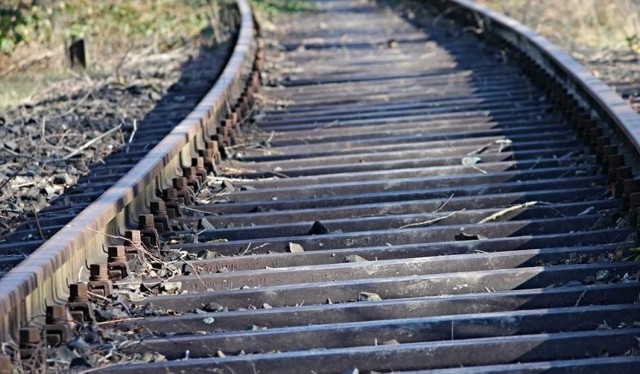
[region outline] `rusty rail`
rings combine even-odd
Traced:
[[[139,213],[148,211],[151,201],[155,199],[155,192],[165,190],[183,167],[191,166],[192,159],[205,147],[205,140],[227,113],[228,106],[237,101],[243,91],[246,79],[253,63],[255,44],[253,38],[254,29],[251,11],[246,0],[238,0],[241,23],[236,45],[225,69],[213,88],[190,114],[130,172],[116,183],[71,222],[41,246],[24,261],[0,279],[0,337],[3,342],[17,341],[19,328],[45,313],[45,306],[65,301],[69,293],[67,285],[75,282],[80,270],[87,264],[107,260],[102,248],[113,241],[113,236],[122,236],[127,226],[136,225]]]
[[[541,70],[538,79],[551,77],[557,85],[579,103],[581,115],[597,117],[603,125],[612,130],[612,144],[621,145],[621,152],[629,161],[629,166],[638,174],[640,150],[640,116],[613,89],[594,76],[563,50],[529,28],[510,18],[469,0],[440,0],[435,3],[440,9],[464,24],[479,28],[504,40],[528,57],[528,63]]]

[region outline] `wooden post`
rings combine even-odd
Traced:
[[[83,68],[87,67],[84,39],[78,39],[72,38],[71,43],[68,49],[68,53],[69,61],[71,68],[75,68],[79,66]]]

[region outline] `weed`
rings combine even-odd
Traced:
[[[634,261],[640,261],[640,247],[638,247],[630,249],[631,255]]]
[[[313,4],[306,0],[252,0],[252,2],[257,9],[265,13],[269,16],[272,16],[283,13],[296,13],[313,10],[314,8]]]

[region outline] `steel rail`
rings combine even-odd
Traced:
[[[640,117],[627,102],[608,85],[596,77],[566,52],[543,36],[538,34],[528,27],[509,17],[471,0],[439,0],[432,3],[448,15],[467,25],[478,27],[479,31],[493,34],[506,41],[527,56],[555,80],[578,101],[588,114],[598,116],[603,123],[612,129],[617,144],[624,145],[624,156],[628,157],[629,165],[637,175],[640,170]]]
[[[231,57],[215,84],[189,115],[181,122],[130,171],[51,238],[45,242],[25,260],[0,279],[0,341],[7,343],[17,341],[19,328],[45,314],[46,305],[65,302],[69,293],[67,285],[75,282],[79,272],[86,271],[85,264],[107,259],[102,249],[116,236],[122,236],[126,226],[135,225],[139,213],[147,211],[151,200],[155,198],[155,192],[167,188],[182,167],[191,165],[191,160],[203,146],[205,138],[225,115],[231,104],[236,102],[244,88],[244,81],[253,63],[255,45],[254,38],[254,23],[251,10],[247,0],[236,0],[241,19],[239,32]]]

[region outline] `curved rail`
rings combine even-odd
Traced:
[[[190,114],[156,146],[127,174],[54,236],[41,246],[24,261],[0,279],[0,340],[4,342],[16,341],[18,334],[18,329],[36,317],[44,315],[47,303],[63,302],[68,294],[67,286],[86,264],[106,257],[102,249],[112,236],[121,234],[126,223],[131,221],[148,206],[156,191],[166,188],[181,166],[190,165],[191,155],[197,153],[211,129],[224,116],[229,104],[235,102],[243,89],[244,77],[253,63],[254,27],[251,10],[247,0],[236,0],[241,19],[239,35],[233,52],[224,70],[213,87]]]
[[[444,12],[469,25],[478,26],[482,31],[494,34],[506,41],[530,58],[538,67],[543,69],[562,85],[590,114],[597,116],[603,122],[612,128],[618,144],[624,144],[626,148],[623,153],[630,158],[629,166],[638,174],[640,170],[640,125],[640,116],[610,87],[602,81],[595,77],[567,53],[547,39],[517,21],[470,0],[440,0],[437,6]]]

